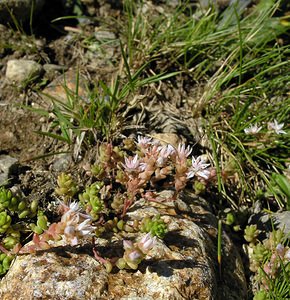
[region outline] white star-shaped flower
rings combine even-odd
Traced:
[[[192,148],[189,146],[185,147],[185,144],[179,144],[177,149],[177,153],[179,157],[188,157],[191,153],[192,152]]]
[[[257,124],[253,124],[255,125],[251,125],[250,127],[244,129],[244,132],[247,134],[257,134],[262,128],[263,127],[258,127],[258,126]]]
[[[140,164],[140,161],[137,153],[133,158],[129,158],[125,157],[125,164],[122,164],[123,166],[126,170],[126,171],[131,172],[137,171]]]
[[[142,147],[143,146],[147,146],[151,144],[152,144],[152,138],[148,137],[146,137],[138,135],[137,140],[137,144]]]
[[[282,129],[284,125],[284,123],[279,124],[275,118],[274,121],[275,122],[268,122],[268,128],[269,130],[273,130],[277,133],[275,134],[285,134],[287,133],[283,130]]]
[[[199,156],[195,159],[196,158],[192,157],[192,165],[190,168],[188,173],[187,174],[187,178],[191,178],[195,176],[196,175],[205,179],[208,179],[210,175],[210,171],[206,168],[211,165],[209,164],[207,164],[204,160],[202,156]]]

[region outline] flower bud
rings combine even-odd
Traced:
[[[126,261],[122,258],[119,258],[116,263],[116,265],[120,270],[121,268],[121,270],[125,268],[127,264],[126,265]]]
[[[145,235],[138,244],[139,249],[145,254],[151,250],[154,245],[156,241],[155,236],[153,239],[150,233],[149,233]]]
[[[123,241],[123,246],[125,250],[132,249],[133,249],[133,245],[132,241],[126,240]]]

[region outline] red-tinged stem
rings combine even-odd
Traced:
[[[8,255],[9,254],[11,253],[1,244],[0,245],[0,250],[4,253]]]

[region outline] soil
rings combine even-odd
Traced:
[[[0,153],[19,159],[19,174],[15,174],[7,187],[11,187],[17,184],[26,197],[35,197],[35,194],[42,194],[43,199],[52,193],[58,172],[54,170],[54,165],[60,156],[52,154],[62,152],[69,152],[73,147],[37,133],[41,131],[48,131],[51,119],[41,116],[30,109],[43,108],[49,111],[51,105],[48,99],[43,96],[42,92],[65,99],[66,95],[61,80],[58,85],[51,85],[62,72],[57,72],[51,75],[46,73],[26,86],[18,86],[8,81],[5,76],[7,62],[12,59],[30,59],[42,64],[56,64],[70,71],[65,75],[68,88],[75,89],[76,72],[80,73],[81,92],[85,98],[86,88],[92,86],[100,80],[109,83],[113,75],[120,69],[121,53],[118,45],[104,45],[102,55],[89,53],[86,43],[86,38],[94,35],[96,31],[104,31],[117,37],[120,33],[120,28],[116,28],[108,16],[118,20],[122,20],[123,8],[118,1],[99,1],[99,5],[84,1],[84,10],[88,15],[97,17],[79,24],[74,20],[64,20],[53,24],[51,20],[72,14],[70,8],[60,6],[58,1],[52,1],[35,20],[32,35],[28,24],[24,24],[21,32],[0,24],[1,45],[0,50],[1,59],[0,72]],[[122,136],[137,133],[142,134],[168,132],[178,133],[184,140],[188,137],[192,144],[201,140],[203,134],[195,130],[199,123],[192,120],[192,105],[189,101],[184,103],[183,99],[190,99],[189,94],[198,96],[199,89],[192,87],[185,77],[179,77],[180,81],[174,81],[168,80],[158,86],[154,85],[144,90],[137,100],[133,99],[123,110],[123,116],[127,122],[122,122],[122,128],[117,135]],[[80,165],[86,165],[86,158],[82,158],[81,163],[71,160],[65,171],[80,169]],[[155,67],[160,70],[166,61]],[[153,11],[159,7],[152,7]]]

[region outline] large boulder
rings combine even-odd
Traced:
[[[45,2],[45,0],[0,0],[0,23],[5,24],[8,22],[13,23],[13,18],[10,18],[12,14],[17,21],[19,23],[27,21],[30,18],[32,9],[34,13],[39,12],[43,6]]]
[[[0,298],[4,300],[20,299],[24,300],[33,299],[124,299],[158,299],[162,300],[173,299],[235,299],[239,300],[246,299],[246,282],[241,260],[235,247],[227,235],[223,233],[222,267],[219,271],[217,260],[217,221],[204,200],[191,194],[184,194],[179,200],[169,201],[172,196],[170,191],[161,192],[162,204],[149,202],[142,200],[136,202],[128,214],[127,225],[136,220],[141,220],[145,217],[160,214],[162,219],[168,224],[168,232],[163,240],[158,240],[145,259],[139,266],[138,271],[113,269],[111,273],[106,273],[105,269],[89,254],[92,249],[84,246],[77,249],[59,248],[55,251],[46,251],[36,254],[21,255],[16,258],[9,271],[0,284]],[[122,240],[127,239],[135,240],[140,238],[140,233],[128,233],[123,236],[119,233],[106,239],[96,239],[97,250],[101,256],[106,257],[122,256],[123,251]]]

